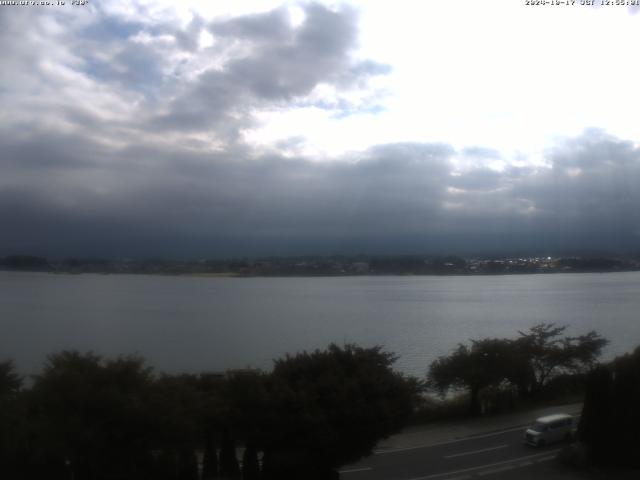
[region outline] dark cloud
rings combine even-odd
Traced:
[[[290,25],[290,20],[289,15],[286,9],[281,7],[266,13],[244,15],[240,17],[219,21],[212,22],[210,26],[210,31],[217,37],[223,37],[238,38],[257,42],[282,43],[291,42],[293,38],[293,31]]]
[[[640,203],[640,192],[636,187],[640,174],[640,150],[630,142],[610,136],[598,130],[588,130],[581,136],[564,141],[547,153],[553,168],[544,169],[523,178],[516,186],[517,193],[535,203],[539,218],[561,230],[572,229],[576,231],[617,231],[634,232],[640,229],[640,214],[637,207]]]
[[[357,12],[347,7],[335,10],[312,3],[304,5],[304,22],[293,25],[285,9],[209,22],[196,16],[184,25],[173,22],[140,23],[109,12],[108,8],[52,10],[14,9],[0,9],[0,41],[13,45],[3,54],[0,90],[4,110],[0,130],[0,255],[21,251],[59,255],[166,255],[189,256],[354,252],[389,253],[460,253],[502,248],[635,249],[640,228],[640,152],[635,144],[594,129],[560,142],[544,153],[545,166],[514,167],[497,151],[480,145],[459,149],[439,143],[400,143],[380,145],[320,161],[304,154],[305,138],[293,137],[275,144],[273,149],[251,147],[244,142],[241,131],[256,124],[254,113],[260,109],[318,107],[332,111],[336,117],[378,112],[376,93],[365,91],[361,102],[342,93],[361,90],[371,76],[389,73],[389,67],[353,56],[357,43]],[[312,95],[320,84],[336,92],[331,99]],[[213,45],[203,49],[198,40],[204,31],[215,37]],[[69,48],[76,35],[84,48]]]
[[[76,158],[78,152],[66,137],[40,148],[37,141],[22,153],[41,156],[45,148],[56,169],[40,181],[25,171],[19,172],[23,182],[20,187],[6,190],[2,220],[7,219],[13,233],[22,238],[39,239],[41,248],[71,239],[76,243],[83,238],[96,239],[96,231],[109,232],[100,243],[116,238],[123,243],[128,239],[156,237],[155,244],[162,246],[163,240],[179,238],[184,242],[196,238],[213,242],[228,238],[315,238],[322,241],[353,235],[387,235],[394,231],[418,232],[437,215],[438,201],[444,194],[443,178],[447,175],[447,159],[451,152],[446,146],[409,144],[389,145],[372,149],[348,161],[317,163],[305,158],[289,159],[274,155],[248,159],[248,152],[238,151],[215,155],[191,154],[181,150],[169,151],[150,147],[110,151],[113,165],[97,164],[88,172],[85,166],[56,160],[67,157]],[[3,165],[3,174],[16,174],[17,162]],[[7,249],[15,243],[11,236],[1,247]],[[107,154],[109,149],[96,147],[98,157]]]
[[[289,103],[308,95],[321,83],[347,88],[354,86],[362,87],[369,77],[389,73],[389,67],[369,60],[355,60],[351,54],[357,39],[357,16],[355,11],[347,7],[334,11],[315,3],[304,5],[305,22],[298,26],[292,25],[286,10],[282,8],[265,13],[250,15],[212,23],[210,29],[215,41],[221,42],[218,48],[237,48],[237,42],[246,44],[245,49],[220,68],[212,68],[202,73],[194,84],[172,101],[167,112],[154,120],[158,126],[171,129],[206,129],[224,124],[228,127],[226,134],[231,134],[234,125],[236,129],[251,126],[250,112],[252,108],[273,104]],[[339,110],[341,104],[333,104]]]
[[[289,26],[280,19],[276,20],[277,28],[269,29],[273,34],[267,38],[259,28],[261,43],[248,56],[230,61],[228,67],[228,75],[236,83],[244,84],[250,92],[259,98],[271,100],[288,100],[294,97],[309,94],[319,82],[334,83],[347,86],[364,77],[388,72],[387,68],[372,61],[354,62],[350,55],[351,50],[356,46],[357,30],[357,17],[354,11],[345,7],[341,11],[335,12],[317,4],[310,4],[305,7],[305,19],[303,24],[298,27]],[[254,34],[248,34],[237,39],[254,38]],[[271,14],[265,14],[267,20],[271,20]],[[246,25],[243,33],[250,29]]]
[[[576,138],[568,139],[557,145],[549,153],[549,157],[556,171],[571,168],[578,168],[582,171],[600,171],[604,172],[613,167],[619,166],[626,167],[634,166],[638,159],[638,149],[634,146],[633,142],[620,140],[599,129],[588,129],[584,134]]]
[[[85,131],[89,125],[102,136],[107,129],[117,128],[124,136],[157,131],[204,132],[224,144],[237,143],[241,130],[255,126],[255,111],[265,108],[301,108],[322,100],[306,98],[320,83],[336,88],[336,99],[327,100],[322,106],[342,116],[380,111],[374,107],[347,102],[338,91],[366,88],[368,78],[389,72],[388,66],[352,56],[357,43],[357,13],[349,7],[333,10],[315,3],[304,5],[304,22],[293,25],[286,9],[280,8],[266,13],[241,16],[211,23],[196,15],[184,25],[170,19],[147,22],[142,7],[139,15],[125,15],[103,3],[86,9],[53,9],[49,10],[17,9],[17,15],[2,15],[3,28],[0,37],[7,44],[20,35],[22,39],[2,59],[8,98],[24,97],[17,116],[7,116],[16,122],[24,116],[24,107],[62,117]],[[207,31],[214,37],[213,47],[200,46],[200,36]],[[48,121],[33,114],[25,123],[37,126]],[[39,29],[39,35],[23,34]],[[116,107],[120,108],[119,119],[115,120]],[[44,48],[56,44],[58,49]]]
[[[99,13],[94,17],[98,20],[89,23],[77,32],[70,30],[67,34],[67,42],[81,37],[84,49],[78,52],[82,59],[84,73],[100,83],[115,84],[118,88],[135,91],[144,94],[150,100],[158,100],[158,96],[170,93],[171,87],[175,81],[175,67],[170,69],[168,60],[172,55],[193,54],[198,48],[200,33],[205,30],[206,22],[196,14],[185,27],[168,22],[159,22],[152,24],[120,17],[111,13],[103,7],[99,7]]]
[[[173,34],[180,48],[189,51],[194,51],[198,48],[200,35],[206,29],[206,21],[200,16],[195,14],[185,29],[173,28]]]
[[[103,82],[113,82],[122,88],[132,89],[149,96],[155,96],[156,89],[164,83],[165,77],[163,70],[163,64],[162,49],[157,46],[145,45],[129,40],[118,47],[116,52],[108,58],[103,59],[96,57],[86,59],[86,72],[95,78]]]
[[[639,202],[640,152],[629,143],[591,130],[548,151],[551,167],[499,171],[476,169],[459,176],[451,163],[457,152],[449,145],[412,143],[381,145],[331,161],[317,162],[305,157],[287,158],[277,154],[266,155],[240,146],[216,153],[195,152],[176,146],[170,149],[141,144],[135,147],[115,148],[89,141],[79,144],[71,138],[39,136],[13,143],[2,137],[2,145],[9,145],[0,168],[0,221],[7,228],[0,245],[1,253],[8,253],[23,244],[27,250],[52,252],[130,255],[134,254],[197,255],[284,253],[314,250],[327,254],[333,249],[372,251],[475,252],[492,247],[537,249],[546,244],[559,248],[632,248],[640,228]],[[565,172],[565,165],[585,169],[579,174]]]
[[[475,168],[472,170],[452,177],[451,182],[452,187],[467,191],[471,190],[478,191],[489,191],[503,186],[505,181],[505,176],[501,172],[488,168]]]
[[[100,21],[92,22],[79,30],[78,34],[99,43],[110,43],[116,40],[125,40],[144,30],[146,25],[142,22],[129,19],[125,19],[111,14],[98,4],[98,8],[100,12]]]

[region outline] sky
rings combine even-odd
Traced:
[[[112,0],[81,5],[0,5],[0,13],[0,255],[24,253],[63,257],[68,256],[210,258],[232,256],[327,254],[528,254],[635,253],[640,237],[640,121],[640,70],[634,53],[640,41],[640,17],[635,6],[527,5],[525,0],[458,1],[378,0],[337,2]]]

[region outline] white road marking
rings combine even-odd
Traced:
[[[505,448],[509,445],[503,444],[505,445],[501,445],[494,447],[486,448],[473,451],[466,452],[445,456],[444,457],[445,459],[454,458],[469,455],[486,452],[504,448]]]
[[[540,457],[545,456],[559,452],[562,449],[556,449],[556,450],[545,452],[540,454],[536,454],[512,459],[504,461],[459,470],[446,472],[408,479],[409,480],[426,480],[469,472],[508,464]]]
[[[496,432],[480,435],[471,436],[452,440],[445,441],[437,443],[423,444],[415,446],[407,447],[396,448],[384,450],[375,450],[374,455],[393,453],[399,452],[419,449],[445,445],[467,441],[499,435],[510,432],[520,430],[521,430],[525,427],[521,426]]]
[[[343,474],[354,473],[358,472],[369,471],[373,469],[370,467],[362,467],[360,468],[355,468],[351,469],[339,470],[339,472],[337,473]]]

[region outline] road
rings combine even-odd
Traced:
[[[515,427],[500,432],[484,434],[462,439],[426,446],[416,446],[380,451],[356,464],[343,468],[340,472],[340,480],[463,480],[496,476],[505,472],[510,472],[514,478],[519,470],[527,476],[525,470],[535,468],[544,463],[552,460],[563,445],[557,444],[542,448],[534,448],[523,444],[523,427]]]

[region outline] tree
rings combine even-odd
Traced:
[[[539,393],[551,379],[560,374],[585,373],[595,366],[602,349],[609,342],[594,331],[575,337],[560,337],[567,327],[542,323],[531,328],[526,332],[520,332],[520,337],[516,339],[493,339],[472,340],[470,345],[460,344],[451,354],[440,357],[431,364],[427,377],[427,385],[443,394],[452,389],[468,389],[470,400],[469,410],[472,415],[481,414],[481,392],[488,387],[498,387],[508,384],[517,388],[519,395],[523,397],[530,397]]]
[[[229,430],[225,430],[222,435],[220,455],[220,474],[222,478],[229,479],[235,479],[240,478],[240,468],[238,460],[236,456],[236,441]]]
[[[245,447],[243,457],[242,480],[259,480],[260,476],[260,470],[256,446],[252,443],[248,443]]]
[[[633,353],[618,357],[609,365],[600,367],[592,371],[588,378],[587,389],[579,429],[579,437],[586,444],[588,457],[594,464],[605,465],[640,467],[640,412],[637,407],[640,403],[640,346]]]
[[[235,450],[236,442],[244,444],[245,450],[242,474],[243,478],[251,478],[257,467],[257,445],[264,441],[264,436],[267,429],[265,414],[269,404],[269,394],[267,385],[269,376],[258,370],[247,369],[227,372],[221,393],[223,409],[222,421],[220,423],[222,434],[220,457],[220,474],[226,478],[240,478],[240,469]]]
[[[16,395],[22,386],[22,378],[16,373],[13,361],[9,360],[8,361],[0,362],[0,398],[5,398]]]
[[[95,479],[110,478],[141,478],[149,463],[151,435],[150,420],[145,407],[152,378],[151,369],[144,366],[144,361],[137,357],[126,357],[108,361],[91,353],[82,354],[74,351],[65,351],[49,357],[42,374],[37,376],[29,396],[34,441],[32,463],[40,465],[51,473],[54,479],[56,475]]]
[[[509,359],[513,356],[513,350],[510,341],[503,339],[485,339],[481,340],[472,340],[470,346],[460,344],[450,355],[440,357],[431,364],[428,373],[427,384],[444,395],[451,388],[468,389],[470,398],[469,410],[472,415],[477,415],[481,413],[480,396],[481,390],[487,387],[498,385],[510,376],[512,364]]]
[[[223,375],[216,374],[155,376],[140,357],[121,357],[111,361],[90,352],[65,351],[49,356],[41,374],[36,376],[32,388],[22,391],[20,380],[9,361],[0,365],[0,475],[19,479],[84,480],[195,480],[198,476],[196,451],[204,452],[202,478],[239,478],[240,473],[235,455],[235,445],[245,445],[242,476],[246,480],[259,478],[280,480],[303,478],[314,480],[338,477],[335,468],[369,454],[378,440],[400,429],[413,411],[418,391],[418,382],[391,370],[395,357],[378,347],[366,349],[350,345],[342,347],[331,345],[327,350],[289,356],[277,361],[271,374],[244,370]],[[263,473],[258,460],[262,450]],[[215,445],[221,446],[219,462]]]
[[[591,371],[587,377],[584,403],[578,430],[578,437],[588,445],[588,456],[596,463],[609,456],[610,434],[612,410],[611,387],[613,379],[611,370],[607,367],[602,366]]]
[[[25,435],[24,413],[19,396],[22,385],[22,379],[16,372],[12,361],[0,362],[0,476],[7,477],[17,476],[18,458],[23,452],[23,446],[26,440]]]
[[[204,437],[204,426],[201,421],[205,406],[202,393],[199,389],[199,376],[191,374],[184,374],[174,375],[164,374],[155,379],[151,386],[149,400],[146,406],[153,419],[151,426],[153,438],[151,446],[161,460],[164,478],[175,480],[185,480],[194,476],[193,472],[197,465],[194,455],[197,448],[206,448],[206,443]],[[208,463],[213,459],[209,458]]]
[[[218,460],[217,458],[216,445],[212,435],[205,438],[205,443],[203,459],[202,480],[212,480],[217,478],[218,470]]]
[[[267,437],[263,439],[264,459],[264,477],[279,480],[304,478],[311,479],[337,478],[335,468],[368,455],[379,440],[399,430],[411,414],[417,395],[417,382],[393,371],[391,367],[396,358],[379,347],[365,349],[354,345],[339,346],[332,344],[324,351],[306,352],[276,360],[270,383],[270,409],[266,413],[271,423]]]
[[[199,375],[196,383],[196,387],[200,397],[200,404],[199,411],[197,415],[197,421],[200,431],[200,439],[202,443],[201,447],[203,450],[202,480],[211,480],[218,477],[219,461],[216,447],[219,442],[219,434],[222,425],[226,417],[226,410],[223,392],[225,384],[225,380],[222,374],[206,372]]]
[[[549,380],[560,373],[571,373],[586,372],[594,366],[603,348],[609,342],[593,330],[584,335],[576,337],[559,337],[566,331],[567,326],[557,326],[553,323],[542,323],[532,327],[526,332],[519,331],[520,336],[514,343],[520,359],[526,363],[526,370],[521,371],[519,377],[519,388],[522,394],[529,396],[533,396],[543,389]]]

